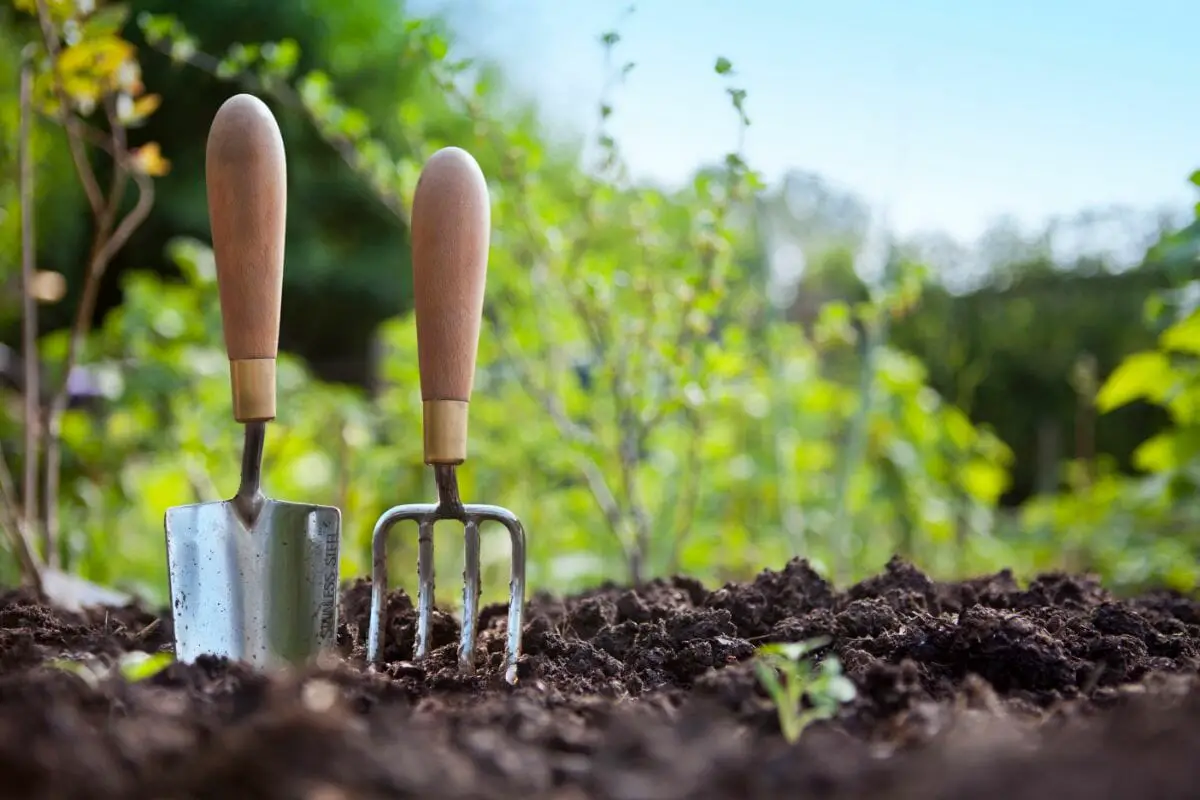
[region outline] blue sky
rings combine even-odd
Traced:
[[[635,173],[668,181],[683,179],[700,163],[721,156],[735,142],[735,122],[712,64],[719,55],[730,58],[749,97],[748,159],[771,180],[792,166],[812,170],[889,208],[889,219],[903,232],[937,229],[971,240],[999,215],[1008,214],[1031,226],[1052,215],[1117,204],[1148,208],[1193,202],[1185,177],[1200,164],[1200,3],[1195,0],[956,0],[845,0],[841,3],[800,0],[641,0],[621,25],[620,58],[637,64],[616,100],[615,132]],[[591,124],[604,75],[597,36],[621,17],[630,0],[418,0],[413,9],[445,8],[465,23],[463,48],[497,57],[507,65],[517,86],[535,96],[555,123],[579,130]]]

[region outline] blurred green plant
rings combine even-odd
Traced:
[[[1163,239],[1153,250],[1184,278],[1175,289],[1153,294],[1146,306],[1146,322],[1158,333],[1155,347],[1129,354],[1101,385],[1095,397],[1096,410],[1104,415],[1136,403],[1148,403],[1166,410],[1170,420],[1168,428],[1141,443],[1134,452],[1134,465],[1142,474],[1132,477],[1120,475],[1108,459],[1093,466],[1078,460],[1067,465],[1067,491],[1031,502],[1023,513],[1024,530],[1058,538],[1056,550],[1065,551],[1068,565],[1106,575],[1122,586],[1139,587],[1158,585],[1185,591],[1194,589],[1200,579],[1200,443],[1200,280],[1189,279],[1200,262],[1200,207],[1197,203],[1195,223]],[[1192,175],[1190,181],[1200,188],[1200,170]]]
[[[298,68],[304,62],[295,41],[244,43],[212,56],[174,17],[146,15],[137,20],[148,43],[175,59],[265,96],[283,114],[303,114],[403,226],[422,159],[448,143],[471,150],[491,180],[494,231],[472,424],[472,461],[461,475],[464,498],[500,502],[520,513],[529,531],[530,585],[560,591],[615,578],[639,581],[676,571],[716,582],[744,577],[799,553],[824,572],[840,562],[839,580],[860,578],[898,551],[938,575],[1013,566],[1018,572],[1058,565],[1064,549],[1081,564],[1128,583],[1160,578],[1180,587],[1195,581],[1192,544],[1156,534],[1152,522],[1178,511],[1179,479],[1193,455],[1139,483],[1123,481],[1101,464],[1088,467],[1089,481],[1012,519],[996,514],[997,501],[1008,485],[1011,454],[1005,444],[932,389],[924,363],[888,342],[887,325],[910,315],[923,298],[924,269],[888,248],[886,279],[857,302],[828,302],[803,326],[773,313],[764,270],[751,260],[764,246],[754,215],[763,184],[742,156],[749,100],[729,59],[717,58],[713,70],[739,124],[732,152],[681,189],[647,186],[630,179],[611,129],[620,87],[637,69],[619,57],[620,33],[606,32],[599,41],[610,70],[585,164],[544,138],[530,119],[508,116],[486,73],[453,56],[454,43],[442,27],[412,19],[406,30],[406,57],[422,64],[423,85],[391,108],[365,111],[342,104],[330,73]],[[67,480],[59,497],[65,564],[85,577],[163,600],[165,586],[161,514],[170,505],[232,495],[241,442],[232,420],[211,250],[203,241],[178,237],[167,248],[182,277],[124,276],[124,304],[84,339],[79,356],[95,370],[106,396],[103,409],[68,409],[60,416]],[[280,415],[268,434],[264,480],[273,495],[336,504],[345,512],[344,576],[366,573],[372,523],[386,507],[433,494],[420,455],[420,403],[413,319],[403,313],[383,327],[382,390],[373,394],[317,381],[300,360],[284,355],[279,366]],[[470,130],[451,143],[423,113],[421,96],[447,96]],[[509,552],[504,536],[484,539],[485,585],[501,597]],[[403,119],[411,155],[398,158],[372,131],[383,117]],[[402,586],[416,555],[412,540],[391,548],[395,581]],[[70,332],[42,337],[42,357],[62,360],[70,348]],[[459,547],[439,548],[438,572],[458,572]],[[1141,357],[1148,385],[1164,387],[1174,379]],[[1101,388],[1097,401],[1103,411],[1130,368]],[[3,418],[5,440],[18,435],[19,413]],[[1195,369],[1170,356],[1171,370]],[[1174,432],[1184,442],[1191,417]]]
[[[123,654],[111,664],[105,664],[101,659],[94,657],[79,659],[60,658],[47,662],[50,668],[72,673],[94,688],[101,683],[114,677],[119,677],[128,682],[137,682],[152,677],[174,662],[174,655],[169,652],[148,653],[141,651],[131,651]]]
[[[847,540],[862,554],[885,558],[897,540],[916,552],[919,541],[956,541],[964,527],[985,533],[989,509],[1005,485],[1005,449],[926,389],[920,365],[885,347],[870,364],[882,387],[880,402],[863,411],[864,455],[842,474],[843,492],[829,481],[830,466],[857,403],[844,364],[857,362],[854,324],[912,306],[920,291],[910,269],[897,292],[857,306],[829,305],[812,337],[789,325],[762,325],[765,296],[738,260],[753,245],[752,202],[762,183],[741,157],[741,140],[749,123],[746,91],[732,82],[737,72],[724,57],[714,64],[739,122],[738,147],[686,188],[672,192],[630,183],[608,125],[616,109],[615,91],[635,67],[617,58],[618,31],[599,37],[611,78],[599,104],[591,170],[565,165],[527,132],[487,113],[487,83],[470,81],[469,64],[449,59],[443,31],[415,20],[408,26],[409,54],[429,62],[425,74],[433,87],[456,100],[476,131],[467,146],[496,179],[492,186],[494,233],[478,393],[487,400],[473,404],[475,452],[470,493],[501,498],[525,516],[531,531],[532,582],[597,581],[623,572],[633,582],[678,569],[721,577],[739,575],[800,549],[821,564]],[[299,55],[291,41],[237,46],[222,56],[207,55],[172,16],[142,17],[146,39],[180,60],[264,92],[288,107],[300,108],[403,223],[420,161],[394,158],[370,133],[367,114],[341,104],[324,72],[290,75]],[[415,378],[410,318],[388,325],[386,378],[393,387],[380,398],[379,409],[409,409],[400,419],[384,420],[380,430],[414,430]],[[398,112],[411,117],[413,149],[423,157],[446,143],[431,137],[422,142],[420,115],[404,104]],[[863,537],[835,529],[833,510],[840,504]],[[772,452],[765,470],[757,453]]]
[[[782,735],[790,743],[795,743],[807,727],[814,721],[832,719],[842,704],[852,701],[856,695],[855,685],[842,672],[840,660],[833,654],[826,655],[816,667],[806,657],[830,643],[827,637],[795,643],[773,643],[759,647],[753,663],[756,676],[776,708]]]
[[[93,319],[100,283],[111,260],[148,216],[154,199],[153,179],[170,169],[155,141],[132,147],[128,131],[144,123],[157,108],[161,98],[146,92],[135,50],[120,34],[127,10],[122,6],[78,0],[14,0],[13,8],[36,19],[38,36],[22,49],[20,116],[22,267],[23,316],[26,322],[23,390],[26,402],[21,414],[25,435],[20,464],[25,480],[18,498],[7,460],[3,460],[2,520],[22,558],[24,577],[40,587],[38,560],[55,570],[63,555],[59,533],[60,487],[62,471],[62,421],[69,404],[71,379],[75,376]],[[54,361],[58,369],[44,377],[35,343],[37,330],[34,238],[33,132],[30,117],[35,113],[63,129],[75,171],[93,218],[92,238],[83,283],[66,343]],[[103,189],[92,158],[97,152],[108,155],[111,175],[108,187]],[[125,201],[130,180],[138,189],[137,202],[128,210]],[[50,378],[51,389],[42,396],[42,377]],[[31,545],[36,539],[41,553]],[[39,515],[39,482],[42,502]]]

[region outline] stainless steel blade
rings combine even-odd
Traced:
[[[165,515],[168,568],[178,659],[190,663],[203,654],[214,654],[268,668],[303,662],[336,645],[341,513],[335,507],[265,500],[253,526],[247,527],[232,501],[201,503],[170,508]]]

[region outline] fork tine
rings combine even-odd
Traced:
[[[390,530],[402,517],[402,511],[394,507],[381,516],[377,521],[372,534],[372,587],[367,650],[367,659],[369,664],[377,664],[382,659],[382,628],[386,607],[387,583],[387,541]]]
[[[402,520],[415,520],[418,524],[418,571],[417,628],[414,660],[420,662],[430,651],[432,613],[434,602],[434,552],[433,535],[435,523],[440,520],[454,520],[464,523],[465,552],[462,635],[460,639],[458,664],[460,672],[467,675],[475,675],[475,655],[478,633],[479,604],[481,595],[480,526],[485,521],[500,522],[510,534],[512,556],[504,680],[511,684],[517,683],[517,666],[521,651],[523,611],[525,595],[526,540],[523,525],[511,511],[497,506],[477,504],[464,505],[460,503],[414,504],[394,507],[383,514],[376,523],[372,539],[373,564],[372,573],[372,589],[367,656],[369,663],[377,666],[382,660],[387,584],[387,538],[392,528]]]
[[[464,531],[465,545],[465,557],[461,640],[459,654],[459,663],[460,671],[468,675],[475,674],[475,644],[479,601],[481,589],[480,564],[480,536],[478,520],[469,517],[465,523]]]
[[[433,534],[435,521],[431,516],[419,520],[418,549],[418,608],[416,642],[414,660],[420,663],[428,654],[431,635],[432,613],[434,603],[435,583],[434,549]]]
[[[521,654],[523,617],[526,576],[526,536],[523,524],[511,511],[497,507],[492,507],[492,518],[504,525],[510,534],[511,548],[510,589],[508,616],[505,679],[510,685],[515,685],[517,681],[518,662]]]

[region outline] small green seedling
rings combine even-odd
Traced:
[[[149,678],[169,665],[175,660],[170,652],[162,652],[151,654],[138,651],[132,651],[123,655],[117,663],[110,666],[103,666],[96,659],[80,660],[65,658],[53,660],[48,664],[53,668],[76,674],[91,686],[95,687],[103,680],[110,678],[116,672],[127,681],[134,682]]]
[[[816,638],[801,642],[764,645],[758,649],[754,665],[757,677],[776,706],[782,734],[789,743],[797,741],[803,730],[813,721],[832,718],[836,713],[840,704],[851,701],[856,695],[855,685],[842,673],[840,661],[833,655],[828,655],[816,669],[804,656],[828,644],[829,638]],[[809,708],[802,708],[802,700],[808,698]]]

